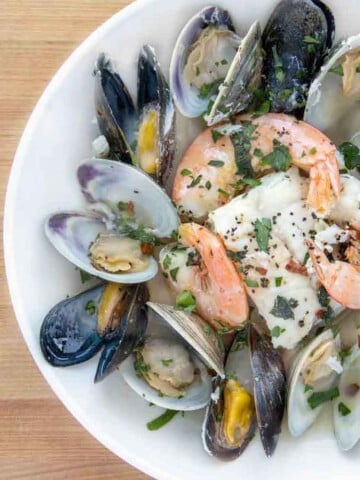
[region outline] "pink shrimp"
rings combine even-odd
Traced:
[[[227,256],[224,246],[220,239],[206,228],[193,223],[187,223],[180,226],[179,231],[180,241],[187,247],[196,248],[201,257],[201,266],[191,267],[197,271],[190,289],[196,300],[196,310],[206,320],[218,329],[224,326],[240,326],[246,321],[249,313],[246,291],[243,281],[232,262]]]
[[[181,214],[197,220],[203,220],[209,212],[231,200],[236,193],[234,185],[241,177],[238,173],[236,153],[232,140],[233,133],[252,123],[253,131],[249,137],[250,149],[244,151],[242,162],[248,161],[248,167],[257,176],[269,171],[270,165],[264,165],[262,159],[274,151],[275,145],[284,145],[290,155],[292,164],[308,172],[310,177],[308,197],[308,204],[320,214],[327,213],[340,193],[340,183],[339,170],[335,154],[336,148],[329,138],[312,126],[289,115],[270,113],[259,117],[248,114],[238,116],[235,125],[228,124],[207,129],[199,135],[188,149],[179,165],[174,182],[172,197]]]
[[[311,259],[320,282],[332,298],[347,308],[352,309],[360,309],[360,266],[340,261],[330,262],[322,250],[315,245],[310,239],[307,242]]]

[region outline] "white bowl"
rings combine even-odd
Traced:
[[[278,447],[273,458],[267,459],[264,455],[258,436],[237,461],[225,464],[209,457],[203,450],[200,439],[202,411],[187,413],[184,418],[179,415],[167,426],[156,432],[147,431],[145,423],[159,414],[159,409],[149,406],[123,383],[119,375],[114,374],[98,385],[92,384],[97,359],[78,366],[58,369],[47,364],[41,354],[38,339],[39,330],[43,317],[55,303],[81,289],[78,272],[57,253],[44,237],[43,223],[48,213],[81,207],[83,203],[76,180],[76,167],[91,154],[90,142],[96,135],[97,127],[92,121],[94,117],[93,94],[94,80],[91,74],[97,54],[104,50],[116,59],[123,78],[134,94],[136,82],[135,76],[137,55],[142,43],[154,44],[164,69],[168,67],[171,53],[179,30],[191,15],[211,2],[204,0],[139,0],[113,17],[96,31],[72,54],[53,79],[38,103],[29,121],[19,146],[11,173],[6,201],[4,234],[6,267],[12,300],[18,321],[27,344],[37,364],[54,391],[69,410],[88,431],[108,448],[131,464],[158,479],[231,479],[239,477],[247,479],[318,479],[358,478],[359,447],[347,455],[339,451],[332,433],[330,418],[323,415],[319,422],[300,439],[293,439],[287,433],[285,423]],[[215,3],[229,9],[240,31],[244,32],[257,17],[264,24],[276,2],[272,0],[221,0]],[[360,0],[326,0],[336,16],[338,37],[358,33],[360,29]]]

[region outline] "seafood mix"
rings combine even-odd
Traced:
[[[41,349],[48,363],[60,367],[77,364],[100,354],[94,381],[99,382],[116,370],[129,386],[146,400],[167,410],[147,426],[154,431],[169,421],[177,412],[204,408],[202,439],[206,452],[222,460],[235,460],[258,432],[267,457],[275,452],[286,407],[289,432],[298,437],[312,425],[324,408],[332,408],[334,433],[340,449],[349,450],[360,440],[360,316],[356,313],[360,308],[360,107],[360,34],[333,45],[336,25],[330,9],[319,0],[282,0],[274,9],[263,31],[256,20],[243,36],[235,28],[229,12],[217,7],[206,7],[190,18],[177,37],[168,73],[161,70],[154,48],[146,44],[139,53],[136,103],[131,96],[113,62],[101,52],[95,65],[95,109],[100,135],[93,143],[94,157],[77,167],[78,184],[87,202],[87,211],[56,212],[45,220],[46,237],[63,256],[93,280],[93,287],[54,306],[44,319],[40,333]],[[175,140],[182,134],[176,123],[176,111],[188,118],[202,118],[203,129],[178,160]]]

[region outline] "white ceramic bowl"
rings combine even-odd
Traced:
[[[44,237],[43,222],[48,213],[81,207],[83,202],[77,185],[75,173],[76,166],[89,156],[91,151],[90,143],[96,134],[97,126],[91,121],[94,117],[93,94],[94,80],[91,73],[98,52],[106,51],[116,59],[123,78],[134,94],[136,57],[141,46],[145,42],[155,45],[164,68],[168,68],[171,52],[179,30],[191,15],[210,2],[203,0],[139,0],[113,17],[96,31],[75,51],[58,72],[42,96],[29,121],[18,149],[11,173],[6,201],[5,218],[5,255],[8,280],[15,313],[28,346],[40,370],[63,403],[85,428],[108,448],[131,464],[158,479],[223,480],[238,478],[251,479],[342,479],[358,478],[360,447],[345,455],[339,451],[332,433],[331,423],[326,415],[300,439],[293,439],[287,433],[285,424],[274,458],[268,459],[264,456],[258,437],[237,461],[225,465],[209,457],[203,450],[200,439],[202,411],[187,413],[183,419],[180,415],[163,429],[156,432],[147,431],[145,423],[159,414],[159,409],[149,406],[123,383],[119,375],[114,374],[97,386],[92,383],[97,359],[78,366],[61,369],[53,368],[43,360],[38,341],[39,329],[44,315],[55,303],[81,289],[78,272],[57,253]],[[229,9],[239,30],[244,32],[255,19],[260,19],[263,25],[277,1],[269,0],[218,0],[217,4]],[[326,0],[336,16],[338,37],[358,33],[360,29],[360,0]],[[194,134],[192,127],[186,126],[187,138]]]

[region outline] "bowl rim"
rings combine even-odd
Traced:
[[[21,171],[28,145],[47,106],[49,100],[76,63],[81,59],[92,46],[96,45],[98,38],[103,36],[119,22],[124,22],[130,17],[157,0],[135,0],[117,12],[89,34],[71,53],[47,85],[36,104],[27,122],[16,150],[8,178],[4,206],[3,239],[5,270],[10,297],[15,316],[25,342],[32,357],[41,374],[58,398],[75,419],[98,441],[115,455],[146,474],[159,479],[176,479],[170,474],[164,474],[163,470],[152,463],[143,459],[141,454],[137,454],[124,443],[114,441],[103,432],[93,427],[87,416],[82,414],[73,400],[69,397],[66,389],[58,382],[55,370],[47,369],[44,361],[35,349],[30,326],[26,319],[26,313],[22,303],[15,275],[15,266],[12,251],[14,224],[14,219],[12,213],[14,211]]]

